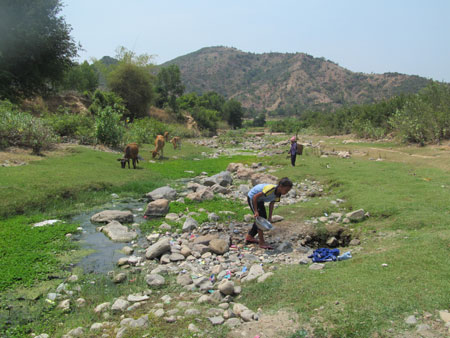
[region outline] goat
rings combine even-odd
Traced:
[[[164,138],[165,137],[161,135],[157,135],[157,136],[155,139],[155,149],[152,153],[152,157],[155,158],[159,153],[160,151],[160,158],[163,158],[163,150],[165,143]]]
[[[181,148],[181,142],[180,137],[175,136],[175,137],[172,138],[170,142],[173,144],[174,149],[177,149],[177,147]]]
[[[163,135],[166,143],[167,142],[169,141],[169,133],[167,130],[166,133],[165,131]]]
[[[123,158],[120,158],[116,160],[121,162],[121,168],[125,168],[127,162],[128,164],[128,168],[130,168],[130,159],[132,160],[133,168],[136,169],[136,163],[138,163],[140,158],[141,157],[137,155],[139,151],[137,143],[129,143],[125,148],[124,153],[125,153]]]

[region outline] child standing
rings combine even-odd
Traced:
[[[297,146],[296,137],[294,136],[290,139],[291,143],[291,146],[289,152],[289,153],[291,157],[291,164],[294,168],[295,166],[297,151]]]
[[[278,185],[268,184],[258,184],[251,189],[248,194],[248,203],[253,213],[255,218],[259,216],[267,219],[266,210],[264,204],[265,202],[269,202],[269,216],[268,221],[272,222],[272,215],[275,201],[279,203],[281,195],[287,194],[291,189],[293,185],[292,181],[286,177],[279,181]],[[259,246],[264,249],[273,249],[270,245],[266,244],[264,238],[263,231],[259,230],[255,222],[246,237],[246,242],[255,243],[259,243]],[[254,238],[258,233],[258,239]]]

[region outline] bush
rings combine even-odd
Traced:
[[[200,129],[203,129],[208,135],[216,132],[219,118],[218,117],[218,112],[214,110],[210,110],[202,107],[196,107],[191,113]]]
[[[103,144],[115,147],[119,146],[122,142],[124,132],[124,128],[120,120],[122,115],[116,111],[111,107],[108,106],[99,112],[98,116],[96,119],[96,137],[98,141]]]
[[[8,101],[0,101],[0,147],[17,146],[28,147],[32,148],[34,154],[39,154],[44,149],[49,148],[51,144],[56,141],[56,137],[51,128],[46,125],[42,119],[33,117],[31,114],[19,111],[16,106],[15,106]]]
[[[94,130],[94,119],[90,116],[75,114],[70,113],[64,110],[59,110],[59,112],[55,114],[50,114],[45,116],[45,119],[52,128],[56,134],[62,137],[66,137],[74,139],[78,139],[83,138],[83,144],[86,144],[86,138],[89,134],[93,136]]]
[[[92,99],[92,103],[89,108],[90,112],[95,115],[98,115],[100,111],[109,106],[115,108],[113,109],[122,115],[122,116],[126,116],[128,113],[122,98],[113,92],[108,92],[97,89],[94,93],[91,98]]]

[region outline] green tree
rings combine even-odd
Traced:
[[[72,67],[72,60],[77,54],[79,47],[74,42],[70,35],[71,27],[65,22],[64,18],[57,15],[61,10],[61,2],[57,0],[41,0],[37,1],[17,0],[1,0],[0,5],[0,98],[8,98],[16,101],[24,97],[28,97],[38,94],[45,94],[61,81],[65,71]]]
[[[99,84],[99,77],[97,72],[94,66],[85,61],[81,64],[77,64],[73,66],[70,70],[66,72],[64,79],[62,83],[62,89],[69,90],[75,90],[79,92],[89,91],[90,92],[94,92]]]
[[[156,105],[162,109],[166,103],[172,110],[177,111],[178,108],[177,103],[177,97],[183,95],[184,90],[184,86],[181,81],[181,74],[179,69],[177,65],[170,65],[170,66],[161,68],[157,75],[156,80],[156,91],[157,95]]]
[[[242,125],[243,110],[242,109],[241,103],[233,99],[231,99],[224,104],[223,112],[224,116],[224,118],[232,128],[240,128]]]
[[[263,113],[261,113],[253,119],[253,126],[258,127],[264,127],[266,122],[265,114]]]

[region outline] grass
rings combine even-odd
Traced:
[[[321,181],[327,194],[298,205],[280,207],[275,210],[291,222],[336,211],[347,211],[362,208],[370,213],[370,219],[350,226],[360,237],[362,245],[353,251],[352,260],[327,264],[323,272],[310,270],[303,266],[284,266],[263,283],[249,283],[244,287],[241,302],[254,309],[275,310],[288,307],[299,314],[302,326],[292,337],[304,337],[312,325],[316,337],[362,337],[399,335],[410,329],[405,326],[404,318],[417,312],[419,318],[425,311],[434,314],[436,310],[448,309],[450,302],[450,268],[447,263],[450,252],[450,176],[442,158],[436,160],[408,155],[404,149],[390,145],[362,143],[354,146],[354,150],[376,147],[382,151],[402,149],[397,159],[392,154],[383,162],[368,161],[366,156],[341,159],[333,157],[319,158],[307,151],[305,156],[298,157],[296,168],[289,167],[284,155],[271,157],[263,163],[280,167],[276,176],[287,176],[298,182],[306,178]],[[80,283],[84,285],[81,296],[88,300],[87,310],[74,309],[70,314],[62,314],[38,296],[55,287],[57,281],[44,281],[49,274],[60,273],[68,257],[53,254],[71,249],[64,233],[74,231],[74,226],[69,224],[45,228],[34,233],[29,223],[51,217],[64,216],[109,200],[112,192],[135,197],[182,177],[192,177],[204,171],[211,175],[225,169],[229,162],[254,163],[255,156],[224,157],[211,159],[198,155],[205,149],[184,143],[181,151],[166,150],[167,159],[155,163],[141,162],[138,170],[123,170],[115,160],[118,155],[77,147],[65,156],[51,157],[21,167],[0,168],[0,203],[7,207],[1,210],[0,232],[1,272],[12,268],[12,274],[0,275],[7,291],[2,294],[2,305],[13,304],[15,325],[0,332],[9,336],[22,336],[31,332],[46,332],[58,336],[77,326],[88,326],[96,316],[91,310],[98,303],[145,288],[141,276],[116,287],[106,277],[85,275]],[[217,213],[223,222],[241,218],[249,211],[237,202],[217,198],[200,204],[186,199],[186,204],[172,203],[170,212],[199,212],[200,208]],[[147,330],[151,336],[170,336],[189,337],[184,320],[170,327],[157,318],[151,318],[151,329]],[[195,324],[209,330],[208,336],[225,337],[226,331],[211,328],[208,323],[201,321]],[[24,286],[34,284],[40,290],[17,304],[17,292],[25,295],[30,288]],[[165,293],[178,294],[181,290],[171,284],[153,295],[155,299]],[[155,219],[144,224],[143,231],[154,230],[164,219]],[[195,218],[200,222],[207,220],[207,212],[201,212]],[[338,206],[331,205],[330,200],[341,198],[346,201]],[[220,215],[219,210],[232,210],[236,215]],[[339,140],[327,139],[327,147],[335,147],[331,143]],[[0,309],[1,324],[7,309]],[[129,336],[143,336],[142,330]],[[416,152],[425,155],[429,154],[426,149]],[[14,257],[18,251],[23,260]],[[144,158],[149,149],[143,147]],[[341,145],[343,151],[351,145]],[[15,216],[22,212],[27,216]]]
[[[328,263],[323,273],[309,270],[301,266],[287,266],[262,284],[254,283],[243,289],[243,301],[255,308],[275,309],[287,307],[299,313],[305,323],[313,324],[316,336],[347,337],[368,337],[374,334],[382,336],[392,335],[386,330],[393,329],[397,332],[405,330],[404,318],[416,312],[421,314],[447,308],[450,301],[450,268],[446,259],[450,253],[450,204],[450,177],[443,170],[392,162],[377,162],[360,159],[319,158],[305,155],[294,169],[287,166],[278,172],[278,176],[288,176],[296,181],[308,177],[326,184],[329,195],[318,202],[310,202],[293,209],[299,212],[293,216],[289,207],[278,208],[279,212],[290,218],[316,215],[334,209],[328,202],[334,198],[345,198],[344,206],[347,210],[363,208],[372,215],[367,221],[352,226],[360,230],[363,241],[362,251],[354,254],[354,259],[337,263]],[[285,161],[281,156],[272,159],[272,164],[279,164]],[[386,268],[381,267],[383,263],[389,264]],[[278,301],[273,302],[273,294]]]

